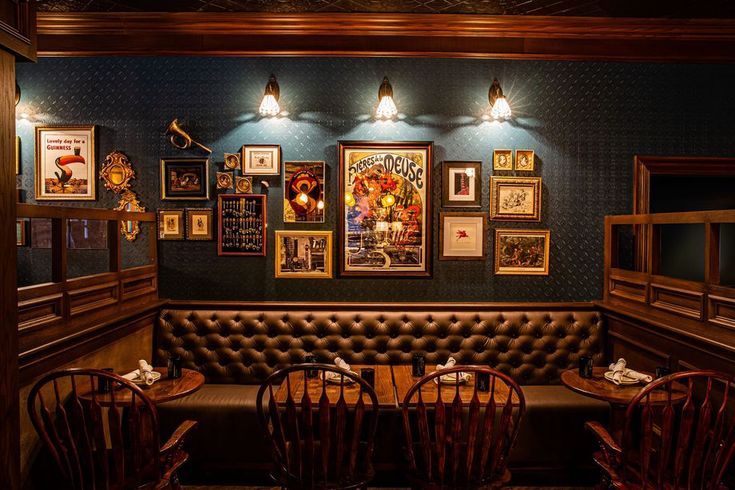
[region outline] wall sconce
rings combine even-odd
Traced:
[[[498,79],[495,78],[489,89],[488,96],[491,109],[490,115],[491,115],[493,119],[507,119],[511,117],[511,109],[504,95]]]
[[[278,103],[280,96],[280,89],[275,76],[271,74],[268,82],[266,85],[263,98],[259,108],[259,113],[263,116],[277,116],[280,112],[280,107]]]
[[[379,104],[376,111],[376,117],[379,119],[391,119],[397,115],[398,111],[395,103],[393,99],[393,89],[386,75],[380,85],[378,94]]]

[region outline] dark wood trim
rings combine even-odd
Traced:
[[[592,302],[541,303],[505,303],[483,302],[471,303],[467,302],[451,303],[418,302],[404,303],[387,303],[375,302],[371,303],[351,302],[276,302],[272,301],[258,302],[183,300],[169,300],[164,306],[169,309],[218,310],[246,310],[261,309],[266,311],[277,310],[306,310],[323,311],[327,310],[382,311],[524,311],[592,311],[596,309]]]
[[[17,289],[17,248],[15,240],[16,198],[16,183],[14,159],[15,141],[15,57],[0,48],[0,428],[0,462],[0,481],[3,488],[20,488],[20,478],[18,372]]]
[[[35,3],[31,0],[17,0],[13,17],[0,19],[0,46],[11,52],[20,60],[36,61],[36,14]]]
[[[166,301],[156,301],[140,307],[129,310],[126,314],[112,316],[86,329],[64,337],[43,346],[20,353],[20,384],[25,385],[41,374],[52,370],[81,357],[119,339],[153,324],[160,308],[164,305]]]
[[[63,219],[115,220],[120,221],[131,220],[145,222],[156,222],[156,212],[141,212],[119,211],[101,208],[75,207],[44,205],[37,205],[31,204],[17,203],[17,214],[18,218],[38,218]]]
[[[39,13],[38,18],[39,56],[167,55],[268,56],[368,56],[594,60],[728,62],[735,61],[735,21],[728,19],[652,19],[441,14],[306,13],[298,14],[266,13]]]

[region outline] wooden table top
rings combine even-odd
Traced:
[[[362,368],[375,368],[375,384],[374,388],[378,399],[379,408],[393,408],[397,407],[391,369],[391,365],[352,365],[350,369],[359,375]],[[289,376],[292,396],[298,405],[304,393],[304,372],[291,372]],[[344,396],[348,407],[354,407],[358,400],[360,390],[358,383],[344,384]],[[308,392],[313,403],[317,403],[322,392],[322,380],[317,378],[306,379]],[[340,395],[340,385],[327,383],[327,395],[332,404],[336,404]],[[285,403],[288,392],[287,382],[283,381],[275,395],[278,403]],[[368,402],[369,398],[365,394],[363,401]]]
[[[608,402],[615,405],[628,405],[632,400],[646,385],[641,383],[633,385],[617,385],[605,379],[603,374],[610,369],[603,367],[594,367],[592,378],[581,378],[577,368],[562,371],[561,380],[566,387],[580,394]],[[686,396],[686,386],[674,382],[671,399],[676,402],[683,400]],[[650,394],[651,404],[664,404],[668,399],[668,393],[662,390],[656,390]],[[646,372],[640,371],[645,374],[651,374]]]
[[[413,377],[411,365],[397,365],[392,366],[398,404],[401,405],[410,388],[422,377]],[[473,372],[472,378],[466,383],[460,385],[460,397],[465,405],[469,405],[473,396],[476,377]],[[430,404],[435,402],[438,394],[438,385],[432,381],[423,386],[421,391],[424,402]],[[507,402],[509,391],[507,386],[502,382],[497,382],[495,389],[495,401],[499,407]],[[454,399],[456,392],[455,384],[442,384],[441,389],[442,400],[446,403],[451,403]],[[478,398],[483,405],[489,401],[490,393],[478,391]],[[426,374],[436,371],[436,365],[426,365]],[[514,403],[518,404],[518,397],[514,395]],[[413,396],[411,403],[415,403],[417,395]]]
[[[138,385],[149,399],[155,404],[166,402],[186,396],[200,389],[205,380],[204,376],[198,371],[187,369],[182,369],[182,374],[181,378],[175,379],[168,379],[167,374],[167,368],[163,367],[157,367],[153,370],[161,373],[161,378],[150,386]],[[119,405],[126,405],[131,403],[132,393],[130,390],[117,390],[115,393],[115,403]],[[104,394],[96,393],[96,398],[101,406],[110,406],[112,398],[110,394]],[[88,400],[92,399],[92,393],[88,391],[80,394],[80,398]]]

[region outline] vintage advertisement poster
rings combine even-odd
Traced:
[[[309,222],[323,223],[325,203],[324,190],[325,161],[302,161],[292,162],[284,162],[284,192],[283,219],[284,223]]]
[[[433,142],[406,142],[386,143],[364,142],[340,142],[340,195],[342,204],[340,212],[340,275],[377,276],[429,276],[431,272],[430,262],[431,252],[431,188],[430,179]]]
[[[95,126],[85,127],[36,127],[36,160],[35,164],[36,200],[95,200],[96,162],[94,144]]]

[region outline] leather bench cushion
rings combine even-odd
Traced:
[[[185,397],[158,405],[159,420],[161,433],[166,437],[183,421],[188,419],[198,421],[199,425],[187,445],[191,456],[190,462],[193,468],[203,467],[208,469],[250,467],[258,464],[267,465],[270,461],[270,451],[260,429],[256,410],[256,401],[259,385],[241,385],[205,384],[196,392]]]
[[[215,310],[163,309],[157,321],[155,347],[155,363],[163,366],[170,355],[181,356],[185,367],[198,370],[206,376],[208,383],[239,384],[258,384],[277,369],[302,362],[307,354],[314,354],[322,362],[331,362],[338,354],[352,364],[410,364],[413,353],[424,352],[428,364],[444,363],[451,355],[461,364],[488,365],[512,377],[522,385],[558,384],[561,371],[577,366],[579,356],[590,356],[599,365],[603,360],[603,323],[599,313],[592,310],[558,311],[492,311],[488,310],[436,311],[404,311],[342,310],[332,311],[289,309],[284,305],[284,309]]]
[[[535,466],[539,467],[562,466],[576,467],[592,465],[592,455],[596,449],[592,436],[584,428],[584,423],[589,420],[595,420],[606,424],[610,415],[610,407],[608,403],[578,394],[560,385],[555,386],[523,386],[522,390],[526,400],[526,412],[520,428],[516,444],[510,455],[509,463],[513,466]]]

